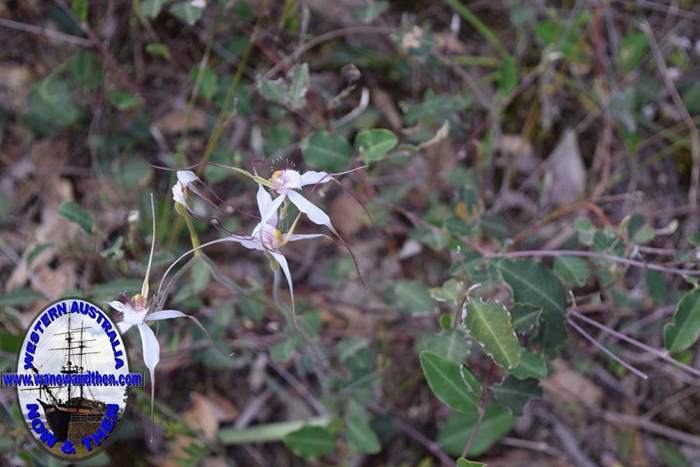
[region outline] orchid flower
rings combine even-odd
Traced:
[[[303,187],[309,185],[316,185],[326,183],[334,179],[332,176],[326,172],[308,171],[302,174],[297,171],[290,169],[276,170],[268,181],[270,189],[280,195],[269,206],[268,212],[261,214],[263,221],[280,207],[283,201],[287,198],[293,204],[315,224],[325,226],[332,232],[337,235],[337,232],[331,223],[329,216],[322,210],[305,198],[300,192]]]
[[[192,191],[192,184],[199,179],[194,172],[187,170],[177,171],[177,177],[178,181],[173,185],[172,190],[173,199],[175,203],[181,205],[189,211],[192,211],[187,201],[188,199],[188,189]]]
[[[156,235],[156,225],[154,201],[151,194],[152,226],[152,239],[147,269],[140,293],[130,299],[123,295],[120,300],[114,300],[108,303],[109,306],[119,312],[121,319],[116,323],[120,332],[124,333],[134,326],[138,328],[142,345],[144,363],[149,370],[151,383],[151,416],[153,419],[154,409],[155,375],[155,368],[159,362],[160,356],[160,345],[154,333],[147,323],[149,322],[182,317],[191,318],[209,337],[209,334],[199,320],[178,310],[149,310],[157,305],[157,300],[153,301],[149,307],[149,280],[154,252]],[[186,174],[182,178],[178,172],[178,183],[182,183],[185,188],[188,180],[194,180]],[[175,196],[175,187],[172,192]]]
[[[278,263],[286,278],[290,292],[292,307],[294,306],[293,283],[289,267],[285,256],[280,252],[280,248],[289,242],[324,237],[328,237],[323,234],[293,234],[297,222],[295,222],[288,233],[284,234],[277,229],[278,218],[277,209],[281,203],[277,201],[281,196],[273,201],[271,195],[259,184],[256,198],[261,219],[248,237],[232,235],[224,240],[238,243],[245,247],[252,250],[265,251]]]

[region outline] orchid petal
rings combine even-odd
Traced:
[[[271,195],[264,189],[262,185],[258,185],[257,198],[256,196],[260,216],[263,218],[269,213],[273,202]],[[275,209],[269,219],[269,223],[273,225],[277,225],[277,214]]]
[[[231,235],[223,240],[238,243],[244,247],[248,249],[255,250],[260,250],[259,243],[253,239],[245,237],[235,235]]]
[[[317,238],[324,237],[328,238],[328,236],[324,234],[288,234],[285,238],[285,242],[290,242]]]
[[[326,226],[334,233],[336,233],[336,231],[332,225],[329,216],[319,208],[305,198],[300,193],[293,191],[289,191],[287,195],[292,203],[302,212],[306,214],[309,219],[316,224]]]
[[[286,194],[281,194],[276,198],[268,205],[266,210],[263,211],[259,205],[259,209],[261,210],[261,224],[268,223],[274,227],[276,227],[277,221],[277,211],[286,197]]]
[[[116,324],[121,334],[123,334],[129,330],[133,325],[132,323],[128,323],[123,321],[119,322],[116,323]]]
[[[184,192],[182,188],[182,184],[178,182],[178,183],[174,184],[172,188],[172,193],[173,199],[175,202],[187,207],[186,199],[185,196]]]
[[[154,416],[154,404],[155,382],[155,368],[159,361],[160,355],[160,347],[157,338],[149,326],[145,324],[140,324],[138,327],[140,334],[142,345],[144,363],[149,370],[151,382],[151,415],[152,421]]]
[[[184,313],[177,310],[162,310],[147,314],[145,320],[148,321],[153,321],[183,317],[189,317]]]
[[[200,179],[197,176],[194,172],[187,170],[183,170],[181,171],[177,171],[177,178],[179,182],[186,186],[191,183]]]
[[[326,172],[308,171],[301,175],[301,182],[302,186],[310,185],[314,185],[324,183],[331,181],[333,177]]]
[[[122,313],[132,312],[133,310],[131,306],[116,300],[114,300],[108,303],[109,306]]]
[[[287,261],[283,254],[273,251],[268,250],[268,251],[278,263],[283,271],[287,281],[290,293],[292,308],[294,305],[293,283],[291,275]]]

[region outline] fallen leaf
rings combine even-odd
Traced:
[[[541,381],[545,396],[561,402],[580,403],[591,409],[599,409],[603,395],[602,390],[590,380],[573,369],[563,360],[559,358],[553,361],[553,370],[550,376]]]
[[[164,133],[169,134],[174,134],[182,132],[186,126],[191,130],[205,130],[207,121],[207,113],[198,109],[194,109],[190,112],[186,109],[175,109],[156,120],[153,125]],[[189,114],[189,122],[188,119],[188,112]]]
[[[548,158],[549,167],[547,173],[548,182],[545,189],[545,200],[549,203],[560,206],[572,204],[582,198],[585,192],[586,184],[586,170],[582,160],[575,131],[571,129],[567,129],[554,150]]]

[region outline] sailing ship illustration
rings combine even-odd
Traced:
[[[100,426],[106,410],[105,403],[95,399],[90,390],[90,386],[70,385],[54,386],[43,385],[28,390],[39,390],[37,400],[43,408],[46,420],[51,430],[59,441],[76,440],[91,434]],[[67,330],[53,335],[64,335],[65,347],[49,349],[53,351],[64,351],[64,362],[61,367],[60,373],[64,375],[86,374],[85,361],[85,355],[102,353],[95,351],[86,351],[88,347],[87,343],[97,339],[85,339],[84,334],[85,329],[90,329],[81,324],[78,329],[71,329],[71,317],[69,313]],[[35,374],[39,374],[38,369],[32,368]]]

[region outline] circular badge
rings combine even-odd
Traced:
[[[40,312],[27,330],[18,359],[16,382],[20,407],[29,431],[40,446],[63,460],[77,461],[93,455],[102,450],[113,435],[126,407],[128,386],[142,385],[141,374],[130,374],[124,342],[115,324],[99,307],[83,299],[63,299],[48,306]]]

